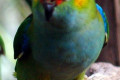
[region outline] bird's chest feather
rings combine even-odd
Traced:
[[[51,31],[48,30],[50,29],[41,29],[42,32],[41,33],[39,29],[37,29],[35,34],[34,35],[32,42],[33,48],[32,47],[33,57],[34,59],[47,70],[51,71],[52,72],[56,72],[56,71],[60,72],[67,71],[66,73],[71,73],[72,71],[76,72],[77,71],[81,72],[93,62],[98,56],[102,48],[104,40],[104,27],[102,23],[99,23],[99,21],[97,19],[92,21],[87,25],[83,26],[78,26],[81,27],[75,30],[77,31],[69,32],[63,32],[55,31],[57,32]]]

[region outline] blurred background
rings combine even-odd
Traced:
[[[5,47],[5,51],[4,54],[0,55],[0,80],[17,80],[13,77],[15,61],[13,57],[13,42],[15,34],[19,26],[24,19],[30,14],[31,14],[31,10],[29,6],[30,4],[31,6],[31,0],[0,0],[0,35],[3,39]],[[117,66],[120,66],[120,0],[96,0],[97,3],[102,7],[105,12],[107,16],[110,28],[110,36],[108,45],[103,49],[97,61],[98,62],[108,62],[113,64]],[[28,4],[25,2],[28,1]]]
[[[3,54],[1,55],[0,56],[0,80],[16,80],[13,75],[14,74],[14,70],[15,62],[16,62],[13,57],[14,53],[13,52],[13,42],[15,34],[19,26],[24,19],[30,14],[31,14],[31,10],[29,6],[28,5],[25,0],[0,0],[0,35],[2,38],[4,42],[5,51],[4,52],[4,56]],[[1,45],[1,40],[0,42],[0,47]],[[1,54],[1,51],[0,53]]]

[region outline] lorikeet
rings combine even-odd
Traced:
[[[106,17],[105,14],[102,9],[99,5],[95,3],[95,0],[33,0],[32,3],[32,14],[25,19],[24,21],[20,26],[16,34],[14,41],[14,58],[18,60],[17,61],[15,70],[17,74],[17,79],[20,80],[84,80],[84,78],[85,72],[90,65],[96,60],[100,53],[102,49],[103,45],[107,43],[109,34],[108,26],[108,22]]]

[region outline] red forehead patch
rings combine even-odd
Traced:
[[[54,2],[55,1],[56,5],[60,5],[63,1],[64,3],[64,0],[46,0],[44,1],[47,2]],[[42,2],[43,4],[44,0],[40,0],[41,4]]]
[[[60,5],[63,1],[64,0],[56,0],[56,5]]]

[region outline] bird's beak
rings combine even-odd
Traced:
[[[52,16],[55,6],[57,6],[61,4],[64,0],[40,0],[40,1],[43,5],[45,12],[45,16],[47,21],[49,21]]]
[[[43,4],[45,12],[46,20],[49,21],[49,19],[50,19],[52,15],[54,10],[55,4],[54,2],[48,3],[50,2],[46,2]]]

